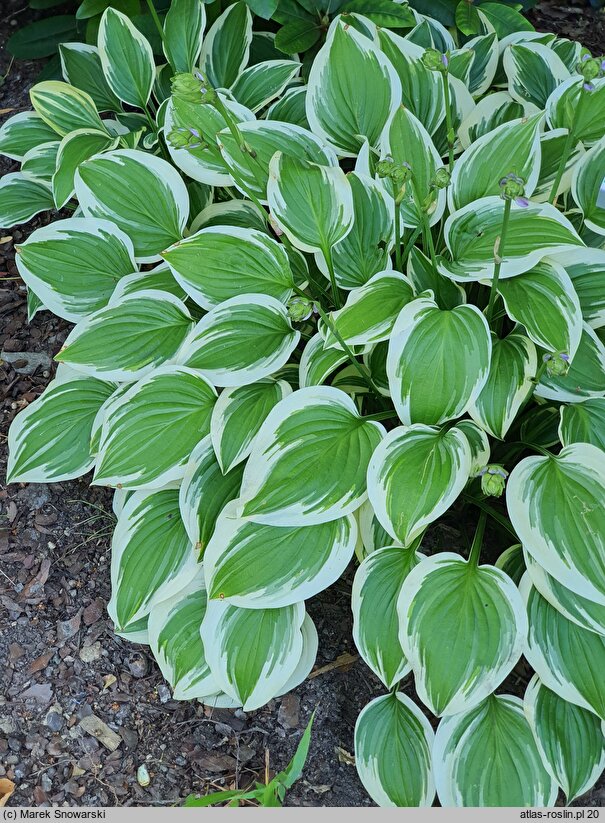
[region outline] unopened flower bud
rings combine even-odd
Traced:
[[[448,69],[449,61],[447,55],[440,52],[436,49],[432,48],[428,48],[423,52],[422,61],[425,67],[433,71],[437,71],[445,73]]]
[[[564,352],[559,352],[555,354],[548,354],[544,355],[543,360],[546,364],[546,372],[549,377],[563,377],[568,373],[570,366],[570,355]]]
[[[586,83],[590,84],[592,80],[596,79],[601,76],[603,71],[600,60],[595,58],[590,57],[587,53],[576,66],[578,73],[582,75]]]
[[[524,206],[528,205],[528,202],[524,196],[524,189],[525,181],[513,173],[511,173],[500,179],[499,183],[501,190],[501,198],[508,200],[515,200],[519,206]]]
[[[493,464],[485,467],[478,473],[481,478],[481,488],[483,493],[489,496],[500,497],[504,491],[506,480],[508,473],[501,465]]]
[[[189,73],[176,73],[171,80],[171,90],[174,97],[185,102],[192,103],[200,103],[200,95],[201,81]]]
[[[391,173],[395,166],[395,164],[392,158],[386,158],[379,161],[376,167],[376,172],[380,178],[386,178],[391,176]]]
[[[314,308],[313,301],[299,296],[295,296],[288,302],[287,307],[288,315],[293,322],[298,323],[305,321],[313,314]]]
[[[433,183],[436,188],[441,189],[447,188],[450,183],[451,177],[450,173],[444,168],[439,168],[436,172],[434,178]]]

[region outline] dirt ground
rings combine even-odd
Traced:
[[[271,771],[285,767],[314,708],[317,713],[305,776],[287,796],[288,805],[372,806],[358,779],[352,759],[354,722],[363,705],[383,691],[380,683],[357,656],[351,636],[350,591],[353,568],[336,584],[307,604],[320,638],[319,658],[311,677],[292,693],[255,712],[208,710],[198,704],[174,701],[147,649],[115,637],[105,607],[109,597],[109,541],[114,522],[109,492],[88,487],[88,478],[58,484],[0,487],[0,773],[18,784],[10,805],[168,805],[179,803],[190,793],[246,785],[264,775],[267,756]],[[71,326],[43,311],[27,324],[25,290],[14,264],[14,245],[49,218],[45,216],[0,238],[0,349],[11,354],[12,363],[0,361],[0,479],[5,479],[7,430],[14,415],[43,391],[54,371],[52,356],[59,350]],[[578,3],[563,5],[543,1],[533,14],[536,27],[579,39],[599,54],[605,50],[605,23]],[[27,92],[39,69],[39,64],[15,63],[0,91],[0,109],[14,111],[29,108]],[[455,513],[430,535],[435,547],[459,550],[467,545]],[[83,729],[80,722],[93,714],[118,734],[118,747],[111,752]],[[11,20],[23,20],[23,0],[0,2],[0,45],[13,28]],[[522,663],[501,689],[522,695],[530,672]],[[601,781],[579,805],[605,806],[605,782]],[[147,788],[137,784],[136,771],[145,764],[151,779]],[[8,57],[0,49],[0,75],[8,70]],[[16,164],[0,159],[0,174],[13,170]],[[491,554],[498,555],[497,536],[492,536]]]

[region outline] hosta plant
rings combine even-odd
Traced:
[[[273,38],[242,2],[231,5],[209,26],[198,0],[177,0],[163,28],[166,63],[155,67],[148,43],[124,16],[110,8],[103,14],[97,49],[73,44],[64,55],[65,82],[38,84],[31,93],[34,110],[9,119],[0,132],[0,151],[22,161],[21,171],[4,177],[0,190],[0,223],[9,226],[55,206],[73,213],[36,230],[18,247],[17,264],[29,291],[31,313],[42,307],[75,324],[59,354],[57,374],[43,395],[17,416],[9,433],[9,482],[60,482],[94,470],[91,483],[115,489],[110,614],[120,635],[149,645],[176,698],[254,710],[303,681],[313,666],[319,639],[304,604],[357,563],[352,593],[355,644],[385,689],[360,715],[355,730],[356,769],[373,800],[382,805],[550,805],[561,788],[568,802],[592,786],[605,765],[605,505],[605,206],[598,193],[605,173],[605,81],[603,63],[574,42],[526,30],[502,34],[477,7],[480,32],[457,42],[443,25],[401,4],[411,23],[394,31],[357,9],[335,16],[317,54],[288,60],[276,54]],[[506,680],[523,655],[535,672],[523,699],[508,692]],[[453,541],[452,524],[475,529],[467,548]]]

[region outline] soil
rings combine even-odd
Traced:
[[[10,804],[23,806],[168,805],[181,803],[189,793],[246,786],[271,771],[286,767],[313,710],[317,711],[305,774],[287,796],[287,805],[372,806],[356,774],[353,757],[353,728],[359,711],[383,690],[381,684],[357,656],[351,634],[350,595],[353,567],[336,585],[307,603],[320,637],[319,657],[311,677],[295,691],[255,712],[205,709],[201,704],[175,702],[147,648],[116,637],[105,608],[110,595],[109,544],[114,522],[109,491],[88,486],[88,477],[66,483],[0,486],[0,673],[0,775],[17,783]],[[71,326],[43,310],[28,325],[25,288],[14,265],[14,244],[57,215],[45,215],[0,236],[0,349],[20,356],[14,362],[0,362],[0,477],[5,478],[7,430],[14,415],[41,394],[54,372],[53,360]],[[538,28],[581,39],[598,54],[605,50],[605,24],[603,18],[578,3],[566,5],[540,3],[532,15]],[[0,92],[1,114],[29,108],[28,90],[40,68],[40,63],[14,63]],[[469,533],[455,512],[430,533],[430,544],[441,549],[466,549]],[[117,734],[112,752],[85,730],[80,721],[93,714]],[[23,3],[10,0],[2,4],[8,15],[0,27],[0,44],[11,31],[12,20],[35,19],[35,13],[19,14]],[[500,690],[522,695],[531,672],[522,662]],[[605,806],[605,783],[602,779],[579,805]],[[488,534],[488,553],[495,557],[505,546],[497,533]],[[151,780],[145,788],[137,782],[137,769],[144,764]],[[17,165],[0,158],[0,174],[14,170]],[[7,72],[9,60],[0,50],[0,74]]]

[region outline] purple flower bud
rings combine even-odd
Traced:
[[[201,136],[198,130],[194,128],[190,127],[189,126],[189,131],[191,135],[197,138],[200,138]]]
[[[591,59],[591,55],[588,53],[584,54],[581,59],[584,62]]]
[[[529,200],[525,197],[516,197],[515,199],[515,203],[519,206],[523,208],[528,207],[529,205]]]
[[[447,56],[444,52],[441,57],[441,60],[444,66],[447,68],[449,64],[449,61]]]
[[[590,92],[594,91],[594,84],[590,82],[585,82],[583,85],[583,89],[588,92]]]

